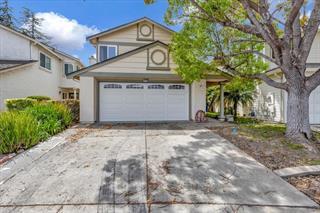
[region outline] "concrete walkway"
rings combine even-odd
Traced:
[[[4,176],[0,181],[0,212],[72,212],[76,213],[89,212],[209,212],[317,212],[315,203],[269,170],[245,154],[233,145],[205,128],[208,124],[196,124],[189,122],[182,123],[156,124],[123,124],[113,125],[111,129],[98,126],[76,142],[65,142],[55,147],[28,165],[23,164],[23,169],[13,176]],[[18,161],[16,164],[9,164],[15,172],[22,166]],[[0,171],[5,171],[5,164]]]

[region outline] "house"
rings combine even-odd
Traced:
[[[21,98],[33,95],[39,95],[48,96],[56,100],[67,99],[73,99],[78,98],[80,85],[78,80],[66,78],[66,73],[72,72],[83,67],[84,67],[80,60],[74,57],[39,42],[25,35],[20,32],[4,26],[0,24],[0,111],[5,110],[5,100],[13,98]]]
[[[220,83],[223,90],[223,82],[228,81],[229,77],[224,75],[208,75],[203,79],[197,82],[190,84],[186,84],[175,72],[176,65],[173,61],[168,48],[174,31],[165,26],[145,17],[88,37],[89,42],[96,48],[96,61],[91,65],[78,71],[68,74],[69,79],[76,78],[80,79],[80,121],[89,123],[96,122],[119,121],[161,121],[184,120],[194,119],[198,110],[206,111],[206,89],[209,84]]]
[[[258,118],[260,118],[272,121],[285,123],[287,119],[287,92],[270,86],[265,83],[263,83],[258,86],[257,91],[257,97],[255,101],[253,110]],[[320,68],[320,31],[314,41],[309,57],[307,61],[307,66],[306,75],[310,75]],[[310,124],[320,124],[320,86],[311,93],[309,102]],[[280,70],[274,70],[268,73],[269,77],[279,82],[285,82],[285,78],[283,74]],[[265,47],[265,54],[272,56],[271,48]],[[271,69],[277,67],[273,64],[270,64]]]

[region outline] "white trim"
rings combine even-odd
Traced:
[[[97,58],[98,62],[101,62],[100,57],[100,47],[105,47],[109,48],[110,47],[114,47],[115,49],[115,51],[116,55],[114,56],[118,56],[118,45],[103,44],[98,44],[98,53]],[[108,53],[109,55],[109,51],[107,51],[107,59],[109,59]],[[106,60],[105,58],[104,60]]]

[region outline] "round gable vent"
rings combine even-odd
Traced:
[[[152,32],[152,30],[150,26],[146,24],[145,24],[140,27],[140,31],[141,35],[145,36],[146,37],[150,36]]]
[[[151,55],[151,59],[154,64],[159,65],[160,65],[164,64],[166,60],[166,56],[165,52],[159,49],[158,50],[154,50]]]

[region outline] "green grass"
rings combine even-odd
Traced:
[[[320,165],[320,159],[316,160],[310,160],[308,163],[311,165]]]
[[[283,137],[285,133],[286,128],[285,125],[281,124],[261,123],[257,124],[250,124],[248,125],[240,124],[240,128],[243,133],[245,133],[245,135],[251,135],[251,137],[258,139],[270,139],[274,138]]]

